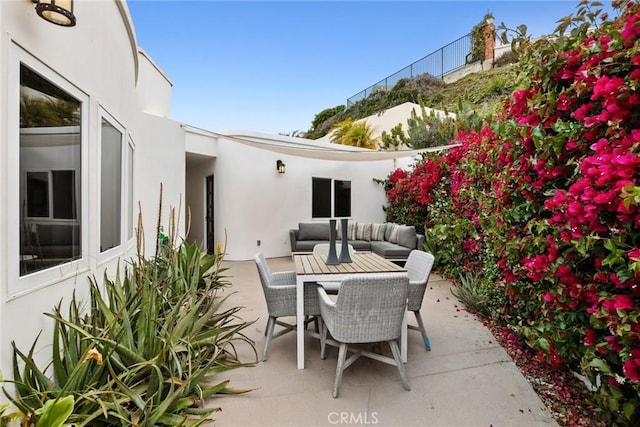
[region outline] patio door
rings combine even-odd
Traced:
[[[206,198],[205,202],[206,206],[206,214],[205,218],[206,222],[206,244],[207,252],[211,254],[215,252],[214,223],[214,175],[210,175],[206,177]]]

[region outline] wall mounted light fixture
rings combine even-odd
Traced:
[[[73,13],[73,0],[32,0],[32,2],[36,4],[35,9],[39,16],[48,21],[57,25],[71,27],[76,25],[76,19]]]
[[[285,172],[285,164],[281,160],[277,160],[276,164],[277,168],[277,172],[280,174],[284,174]]]

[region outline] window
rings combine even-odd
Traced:
[[[351,182],[343,180],[334,180],[334,217],[351,217]]]
[[[19,137],[20,215],[20,276],[80,258],[81,254],[80,212],[81,204],[80,176],[81,172],[81,102],[63,89],[24,64],[20,64],[19,117],[20,132]]]
[[[312,180],[312,218],[351,217],[351,182],[344,180],[335,180],[328,178],[318,178],[314,177]]]
[[[122,155],[123,133],[103,117],[101,131],[101,195],[100,214],[101,218],[100,247],[101,252],[121,245],[122,197]]]
[[[331,179],[317,178],[313,178],[312,191],[312,218],[330,218],[332,210],[331,203]]]

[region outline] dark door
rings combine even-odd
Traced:
[[[206,176],[206,245],[208,253],[213,254],[215,251],[214,224],[214,175]]]

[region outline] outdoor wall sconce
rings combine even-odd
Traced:
[[[57,25],[69,27],[75,26],[76,23],[76,19],[73,13],[73,0],[32,0],[33,3],[36,4],[35,9],[39,16],[48,21]]]
[[[277,160],[276,164],[277,168],[277,172],[280,174],[284,174],[285,172],[285,164],[281,160]]]

